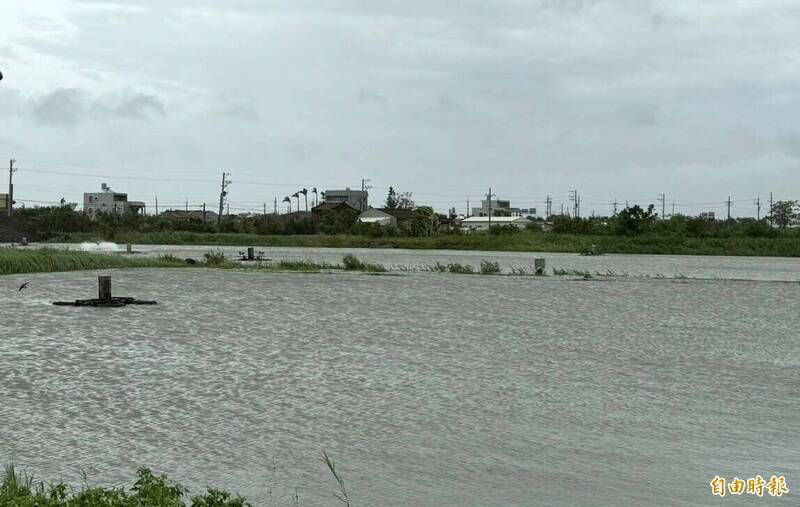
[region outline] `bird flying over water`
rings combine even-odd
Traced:
[[[22,291],[24,289],[29,285],[30,281],[29,281],[20,285],[18,292]]]

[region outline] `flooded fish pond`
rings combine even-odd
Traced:
[[[800,285],[795,280],[797,261],[725,259],[705,274],[725,273],[757,281],[623,278],[585,281],[553,277],[477,276],[410,272],[386,275],[273,273],[196,269],[151,269],[0,277],[0,461],[32,470],[42,477],[80,483],[82,469],[92,484],[127,484],[138,466],[147,465],[199,491],[210,484],[243,494],[255,505],[286,505],[296,492],[300,505],[335,505],[336,484],[319,458],[324,449],[333,456],[356,505],[712,504],[709,482],[714,477],[785,475],[793,497],[800,475],[799,314]],[[97,274],[112,274],[115,295],[157,300],[153,307],[97,308],[55,307],[50,302],[95,296]],[[404,252],[373,252],[370,261],[402,264]],[[680,258],[685,275],[707,269]],[[617,262],[613,257],[573,258],[569,262]],[[521,254],[497,254],[506,266]],[[324,259],[325,253],[303,251],[304,257]],[[16,291],[22,281],[31,281],[27,290]]]

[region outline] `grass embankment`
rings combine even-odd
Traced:
[[[677,236],[632,236],[580,235],[523,231],[517,234],[470,234],[466,235],[448,234],[430,237],[375,237],[348,235],[266,235],[176,232],[148,233],[118,233],[112,238],[104,238],[91,234],[66,234],[53,241],[76,242],[110,240],[118,243],[188,245],[360,248],[393,248],[501,251],[578,253],[588,251],[594,244],[602,253],[635,254],[768,256],[800,257],[800,237],[752,238],[748,237],[700,238]]]
[[[52,249],[48,248],[32,249],[0,248],[0,275],[45,272],[56,272],[86,270],[138,268],[178,268],[201,267],[221,269],[233,269],[280,272],[286,271],[297,272],[319,272],[323,270],[334,270],[357,271],[373,273],[388,271],[382,265],[365,262],[352,255],[344,255],[342,264],[319,263],[308,260],[293,261],[289,260],[281,260],[277,262],[259,262],[251,264],[243,264],[226,258],[222,251],[207,251],[200,260],[183,260],[169,254],[154,258]]]
[[[42,272],[52,272],[122,268],[151,268],[174,267],[187,267],[185,262],[173,257],[149,258],[49,249],[28,249],[0,248],[0,275]]]

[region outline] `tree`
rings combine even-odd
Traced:
[[[422,236],[433,236],[438,232],[439,226],[439,218],[432,208],[427,206],[423,206],[414,210],[413,215],[411,219],[402,223],[402,226],[409,235],[417,237]]]
[[[397,196],[395,191],[390,185],[389,189],[385,207],[389,209],[396,209],[398,204]]]
[[[771,209],[772,222],[781,228],[785,228],[800,216],[798,213],[800,205],[800,201],[792,200],[785,201],[778,201],[774,203]]]
[[[405,192],[400,194],[397,201],[397,208],[404,209],[415,209],[416,205],[412,198],[412,192]]]
[[[638,204],[624,209],[615,217],[616,226],[619,232],[628,235],[637,235],[643,232],[655,221],[656,215],[654,211],[654,205],[650,204],[646,212]]]
[[[399,194],[390,186],[386,202],[386,208],[391,209],[414,209],[416,205],[412,198],[412,192],[406,192]]]

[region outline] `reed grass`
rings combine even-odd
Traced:
[[[351,254],[343,256],[342,266],[344,270],[354,271],[375,272],[387,272],[386,268],[380,264],[364,262]]]
[[[319,272],[323,270],[329,270],[342,269],[341,265],[327,263],[323,262],[319,263],[311,260],[281,260],[272,266],[280,270],[303,272]]]
[[[0,275],[42,272],[53,272],[106,269],[143,268],[186,267],[186,263],[175,258],[150,258],[110,255],[106,254],[52,249],[47,248],[22,250],[14,248],[0,248]]]
[[[455,274],[475,274],[475,268],[471,265],[463,265],[459,263],[449,263],[447,266],[448,272]]]
[[[386,268],[379,264],[365,262],[351,255],[345,256],[342,264],[320,263],[309,260],[294,261],[290,260],[282,260],[276,263],[260,263],[247,265],[228,259],[220,249],[206,252],[200,261],[179,259],[170,253],[156,257],[137,257],[47,248],[34,249],[0,248],[0,275],[46,272],[54,272],[107,269],[146,268],[174,268],[201,267],[221,269],[232,269],[270,271],[317,272],[324,270],[348,270],[368,272],[387,272]]]
[[[339,489],[339,493],[334,495],[337,499],[345,505],[345,507],[350,507],[351,503],[350,496],[345,486],[344,480],[337,470],[333,458],[325,451],[323,451],[322,458],[323,463],[326,465],[336,481]]]

